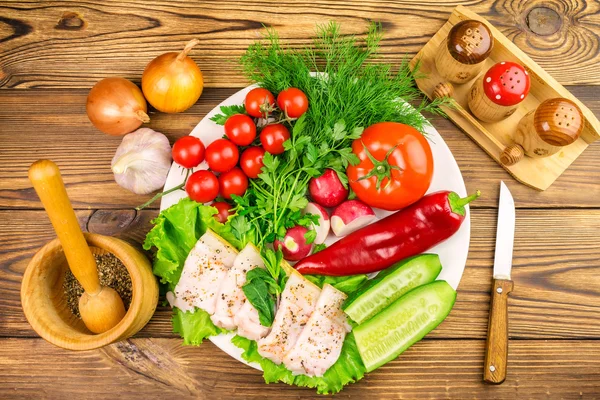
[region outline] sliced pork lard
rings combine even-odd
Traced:
[[[246,301],[246,297],[242,288],[246,281],[246,273],[255,268],[264,268],[264,263],[257,248],[253,244],[248,244],[236,257],[232,268],[228,271],[226,276],[220,287],[220,292],[217,297],[215,313],[210,317],[214,324],[222,328],[230,330],[236,329],[237,325],[234,320],[234,316],[238,313]]]
[[[194,307],[200,308],[212,315],[215,311],[217,296],[220,292],[221,285],[226,277],[229,270],[233,265],[237,252],[230,244],[209,229],[201,236],[189,254],[184,264],[180,279],[173,292],[167,293],[167,298],[172,307],[176,307],[184,311],[193,311]]]
[[[248,339],[257,341],[265,336],[269,333],[271,328],[263,326],[260,322],[258,312],[254,306],[247,300],[234,317],[234,322],[237,327],[237,334]]]
[[[350,328],[345,315],[341,308],[342,304],[347,296],[327,283],[323,288],[317,302],[315,310],[310,317],[295,344],[283,359],[284,365],[295,374],[302,374],[310,376],[322,376],[339,358],[345,337]]]
[[[294,271],[290,275],[280,299],[279,306],[275,316],[271,331],[266,337],[258,341],[258,351],[260,355],[271,360],[277,364],[281,364],[284,357],[287,353],[295,344],[299,336],[314,310],[321,291],[318,287]]]

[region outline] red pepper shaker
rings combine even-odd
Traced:
[[[498,63],[491,67],[486,74],[477,79],[474,83],[469,94],[468,99],[469,108],[474,116],[483,121],[488,122],[495,122],[507,118],[515,112],[519,105],[526,97],[529,92],[530,86],[530,78],[527,71],[520,65],[516,63],[507,61]]]
[[[584,118],[580,109],[573,101],[563,98],[552,98],[541,103],[536,110],[532,110],[523,117],[519,123],[513,139],[515,144],[506,148],[500,156],[500,161],[505,165],[513,165],[522,159],[524,155],[534,158],[546,157],[556,153],[563,147],[572,143],[579,138],[584,126]]]
[[[437,71],[445,79],[453,83],[462,84],[467,82],[477,76],[483,68],[484,61],[488,58],[492,50],[494,41],[491,31],[484,23],[476,20],[466,20],[458,23],[452,27],[446,40],[440,44],[435,60]]]

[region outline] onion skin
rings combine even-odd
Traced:
[[[193,47],[200,42],[195,38],[187,44],[181,53],[169,52],[161,55],[152,60],[145,69],[142,76],[142,90],[149,103],[159,111],[169,113],[178,113],[186,110],[196,103],[203,90],[203,75],[196,63],[187,55]]]
[[[142,124],[150,121],[147,112],[147,104],[141,90],[133,83],[123,78],[117,77],[111,77],[100,80],[90,91],[87,100],[86,109],[88,117],[95,127],[106,134],[118,136],[127,134],[139,128]]]

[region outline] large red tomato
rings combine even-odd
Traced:
[[[349,166],[347,170],[350,186],[359,199],[371,206],[391,211],[403,208],[419,200],[427,191],[431,182],[433,171],[433,158],[430,146],[426,138],[418,131],[412,127],[400,123],[390,122],[381,122],[366,128],[360,139],[355,140],[352,146],[353,152],[361,160],[357,166]]]

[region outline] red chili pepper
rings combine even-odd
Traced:
[[[412,205],[385,218],[358,230],[343,238],[329,247],[298,262],[294,267],[302,274],[315,274],[335,276],[341,276],[370,273],[382,270],[403,259],[422,253],[453,235],[459,228],[465,217],[465,205],[479,197],[479,191],[468,197],[462,198],[454,192],[440,191],[425,196]]]

